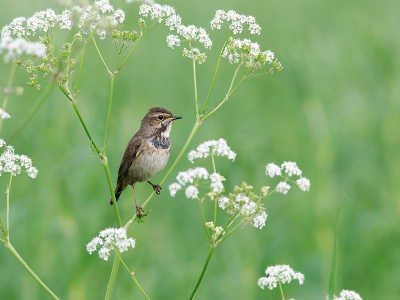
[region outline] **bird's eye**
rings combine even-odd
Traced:
[[[162,115],[158,115],[158,119],[161,120],[165,119],[164,118],[164,116]]]

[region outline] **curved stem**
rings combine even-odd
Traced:
[[[50,288],[49,289],[46,285],[35,273],[26,263],[22,258],[11,244],[11,243],[7,242],[5,245],[9,250],[18,260],[23,266],[30,274],[49,295],[54,299],[59,299]]]
[[[28,124],[44,102],[54,86],[51,82],[45,90],[38,99],[33,108],[25,120],[16,130],[7,141],[7,143],[10,143]]]
[[[122,223],[119,212],[117,202],[115,196],[110,174],[107,157],[104,156],[102,160],[103,165],[106,175],[110,192],[111,196],[113,200],[113,205],[114,209],[118,224],[119,227],[122,227]]]
[[[207,268],[212,255],[215,248],[211,244],[209,252],[204,265],[202,271],[194,289],[189,299],[194,299],[195,295],[200,284],[202,280],[204,275]]]
[[[114,88],[115,76],[113,76],[111,77],[110,90],[109,103],[107,116],[105,130],[104,140],[104,144],[103,149],[104,155],[106,155],[106,146],[108,142],[107,140],[108,138],[108,128],[111,111],[113,99]]]
[[[83,70],[83,66],[85,50],[86,50],[87,41],[85,39],[82,51],[81,56],[80,64],[78,73],[76,83],[74,90],[75,95],[78,91],[79,86],[80,82],[81,75]]]
[[[118,256],[116,255],[114,258],[114,260],[110,277],[107,287],[105,298],[105,300],[110,300],[112,295],[113,290],[120,263],[120,260]]]

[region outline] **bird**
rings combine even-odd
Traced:
[[[169,158],[171,145],[170,136],[173,121],[183,118],[180,116],[174,116],[171,112],[164,108],[158,107],[152,107],[142,120],[140,128],[136,134],[132,137],[127,146],[119,167],[117,183],[114,193],[117,202],[122,192],[128,187],[128,185],[132,186],[133,193],[136,207],[136,216],[140,218],[144,211],[138,204],[135,191],[135,183],[147,181],[153,188],[156,193],[160,195],[161,186],[157,184],[153,184],[149,180],[165,168]],[[109,204],[113,205],[112,197]]]

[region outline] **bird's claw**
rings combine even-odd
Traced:
[[[137,205],[136,206],[136,216],[140,219],[144,212],[143,208]]]

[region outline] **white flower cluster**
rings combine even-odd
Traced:
[[[205,180],[210,179],[210,187],[211,191],[215,194],[219,194],[223,192],[224,188],[222,181],[225,180],[224,177],[217,173],[209,174],[205,168],[201,167],[196,168],[192,168],[185,172],[180,172],[176,178],[178,182],[172,183],[169,187],[170,195],[174,197],[179,189],[180,190],[184,187],[189,184],[185,190],[185,194],[188,199],[197,199],[198,197],[199,191],[197,187],[197,182],[200,178]]]
[[[5,119],[11,118],[11,117],[7,112],[0,108],[0,118]],[[1,47],[0,49],[0,55],[1,53]]]
[[[269,50],[265,51],[261,51],[258,43],[254,43],[249,39],[235,39],[230,37],[226,46],[223,51],[222,56],[228,58],[230,63],[238,63],[242,64],[246,68],[254,68],[252,69],[260,68],[267,63],[271,64],[274,60],[274,53]]]
[[[32,55],[40,58],[46,56],[46,47],[39,42],[29,42],[23,38],[18,38],[14,39],[9,36],[3,36],[0,41],[0,54],[5,53],[3,58],[5,63],[15,60],[19,56],[23,54]],[[4,120],[5,116],[2,112],[1,116]]]
[[[181,40],[179,36],[186,40],[190,42],[195,41],[201,43],[206,49],[211,49],[212,42],[209,36],[204,28],[198,28],[194,25],[190,25],[186,26],[182,24],[182,20],[173,7],[168,5],[163,5],[155,4],[151,6],[146,4],[142,4],[139,10],[139,14],[145,17],[149,17],[153,20],[157,20],[160,24],[165,19],[165,24],[171,31],[175,30],[178,35],[174,34],[169,34],[166,39],[168,46],[172,48],[180,46]],[[199,63],[204,61],[206,57],[204,53],[202,53],[197,49],[199,53],[196,55],[187,55],[185,56],[195,60],[199,60]]]
[[[299,176],[300,178],[296,180],[296,183],[301,190],[305,191],[309,191],[310,187],[310,180],[304,177],[301,177],[302,173],[295,162],[283,162],[280,167],[273,163],[268,164],[266,167],[266,174],[272,178],[275,176],[279,176],[288,178],[294,176]],[[278,193],[287,194],[291,187],[285,180],[277,185],[276,190]],[[284,172],[287,176],[282,176]]]
[[[282,284],[291,282],[291,280],[298,280],[300,285],[304,283],[304,276],[301,272],[296,272],[291,268],[287,265],[274,265],[276,266],[271,266],[267,268],[265,272],[268,277],[262,277],[258,279],[258,284],[262,290],[266,286],[271,290],[277,286],[278,282],[281,282]]]
[[[212,235],[212,239],[213,241],[217,241],[220,236],[225,234],[225,231],[222,226],[216,226],[215,227],[214,222],[210,221],[212,222],[206,222],[206,227],[212,229],[213,234]]]
[[[229,29],[232,30],[233,34],[237,34],[243,32],[243,24],[248,24],[249,30],[251,34],[255,34],[260,35],[261,31],[261,27],[257,24],[255,18],[252,16],[248,16],[239,14],[232,10],[226,12],[223,10],[217,10],[215,15],[213,19],[211,20],[210,24],[212,29],[221,29],[221,25],[225,22],[230,22]]]
[[[16,18],[9,24],[3,27],[1,31],[1,37],[15,35],[19,37],[24,36],[35,35],[37,31],[47,32],[49,28],[55,27],[57,23],[60,28],[70,30],[75,26],[85,34],[91,33],[95,30],[101,39],[105,38],[106,33],[106,29],[113,28],[124,21],[125,17],[125,13],[120,9],[115,10],[108,0],[97,0],[93,5],[89,5],[85,7],[75,6],[71,10],[64,10],[62,13],[57,15],[54,10],[48,9],[45,11],[39,11],[29,18],[21,17]]]
[[[353,291],[347,290],[342,290],[339,297],[334,296],[334,299],[337,300],[362,300],[362,299],[359,294]]]
[[[218,205],[221,209],[226,210],[228,214],[232,215],[238,213],[243,217],[247,218],[252,225],[256,228],[262,229],[265,225],[268,215],[263,209],[265,209],[262,206],[258,206],[256,202],[251,199],[244,193],[239,193],[237,194],[230,194],[229,197],[223,196],[218,199]]]
[[[100,232],[99,236],[92,239],[87,245],[87,251],[91,254],[98,249],[99,257],[107,261],[111,250],[117,250],[122,253],[122,252],[127,251],[129,247],[135,248],[135,239],[127,238],[127,231],[123,228],[108,228]]]
[[[38,170],[32,166],[32,160],[25,155],[18,155],[14,153],[14,149],[11,145],[7,146],[4,140],[0,138],[0,148],[5,147],[4,151],[0,156],[0,175],[7,172],[12,174],[14,176],[21,173],[23,167],[27,173],[29,177],[33,178],[37,178]]]
[[[199,145],[196,149],[197,150],[192,150],[188,153],[188,157],[189,161],[193,163],[194,159],[199,158],[205,158],[209,156],[209,155],[220,156],[226,157],[231,160],[234,161],[235,157],[236,157],[236,153],[231,150],[226,141],[222,138],[221,138],[217,141],[218,140],[213,140],[207,141]]]

